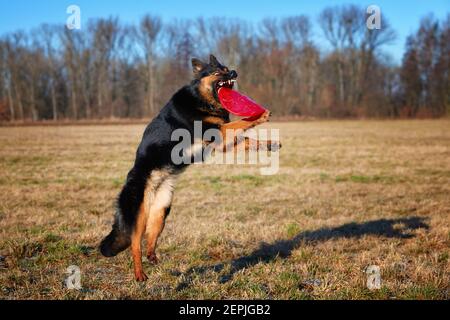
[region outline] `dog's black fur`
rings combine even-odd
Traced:
[[[230,121],[228,111],[222,108],[219,102],[217,94],[217,81],[225,81],[237,78],[237,71],[231,70],[219,63],[215,57],[211,55],[209,64],[196,59],[192,60],[195,77],[190,84],[183,87],[175,94],[157,116],[146,128],[141,142],[137,150],[133,168],[129,172],[125,184],[118,198],[116,216],[112,230],[109,235],[105,237],[100,246],[100,250],[103,255],[109,257],[116,255],[131,245],[131,235],[142,202],[147,181],[152,171],[164,168],[176,172],[181,171],[187,164],[174,164],[171,159],[171,151],[178,141],[171,141],[172,132],[177,129],[183,128],[189,131],[194,138],[194,121],[202,121],[207,117],[214,117],[222,120],[226,123]],[[219,128],[218,124],[204,121],[202,127],[203,131],[213,128]],[[170,206],[166,210],[167,215],[170,210]],[[205,96],[205,92],[210,94],[212,96]],[[205,81],[208,77],[212,78]]]

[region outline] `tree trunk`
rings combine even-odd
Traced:
[[[24,120],[24,110],[22,102],[20,93],[18,89],[17,90],[17,85],[14,85],[14,89],[16,97],[18,102],[19,112],[19,116],[22,121]]]
[[[154,103],[155,82],[153,68],[153,58],[151,54],[149,54],[148,57],[148,63],[147,61],[148,67],[148,80],[149,84],[148,91],[148,109],[149,115],[153,116],[155,112]]]
[[[83,89],[83,96],[85,104],[86,112],[86,117],[87,119],[91,119],[92,117],[92,107],[91,107],[89,98],[87,93]]]
[[[310,57],[309,72],[310,70],[308,77],[308,89],[307,102],[308,110],[311,112],[313,106],[316,83],[317,67],[317,62],[316,58],[314,54],[313,53]]]
[[[51,86],[51,95],[52,107],[52,111],[53,121],[57,121],[58,117],[57,108],[57,103],[55,85],[56,78],[57,78],[55,70],[54,58],[52,54],[51,53],[50,45],[48,43],[47,48],[49,59],[49,65],[51,73],[52,79],[50,80]]]
[[[343,107],[345,103],[345,96],[344,83],[343,66],[343,62],[341,57],[339,57],[338,66],[338,79],[339,85],[338,83],[339,89],[339,98],[341,105],[340,107]]]
[[[75,121],[76,120],[78,119],[78,109],[77,102],[76,89],[74,84],[72,84],[71,102],[72,104],[72,113]]]
[[[35,99],[35,91],[34,86],[35,85],[31,84],[30,93],[30,107],[32,115],[32,121],[37,121],[38,119],[38,113],[36,108]]]
[[[13,99],[11,91],[11,86],[8,86],[7,93],[8,91],[8,100],[9,108],[11,116],[11,120],[14,121],[15,119],[15,113]]]
[[[54,83],[54,79],[52,79],[51,84],[51,94],[52,106],[52,110],[53,120],[56,121],[57,121],[58,117],[57,110],[57,106],[56,95]]]

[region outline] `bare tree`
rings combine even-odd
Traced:
[[[68,29],[64,29],[61,35],[61,42],[63,43],[64,53],[64,62],[66,66],[68,75],[69,89],[70,93],[69,93],[73,119],[78,119],[79,114],[78,87],[79,78],[78,63],[80,61],[79,44],[81,35],[74,32]]]
[[[336,52],[337,62],[338,81],[339,95],[339,100],[342,105],[345,101],[344,76],[344,61],[342,56],[342,52],[344,49],[346,44],[347,36],[345,32],[346,31],[341,22],[342,22],[340,14],[341,9],[337,7],[333,8],[328,8],[324,9],[320,15],[319,20],[320,25],[326,38],[330,43]]]
[[[147,112],[152,115],[156,113],[155,100],[155,93],[157,89],[157,84],[155,78],[155,66],[156,54],[159,44],[158,42],[162,27],[162,22],[160,18],[153,16],[147,15],[142,18],[139,27],[135,33],[139,44],[140,44],[145,56],[146,74],[147,100]]]
[[[50,81],[50,89],[52,108],[52,118],[54,121],[58,120],[58,105],[56,88],[58,63],[57,58],[58,53],[54,46],[56,40],[57,42],[57,28],[48,24],[44,24],[41,28],[41,35],[44,48],[47,59],[48,67],[51,76]]]
[[[110,94],[111,90],[110,71],[112,57],[115,52],[115,48],[116,46],[120,28],[119,23],[117,18],[110,18],[106,19],[101,19],[91,24],[91,28],[93,36],[93,44],[94,67],[96,75],[97,101],[97,105],[99,112],[104,112],[104,104],[108,103],[109,107],[108,117],[114,116],[113,104],[112,98]]]
[[[16,120],[15,109],[13,97],[13,91],[12,87],[13,87],[12,81],[11,70],[11,66],[8,62],[8,57],[9,45],[7,41],[0,41],[0,76],[2,80],[2,88],[4,93],[7,97],[9,113],[10,113],[10,118],[12,121]]]

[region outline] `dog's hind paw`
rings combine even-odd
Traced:
[[[159,259],[157,258],[156,254],[152,253],[152,254],[147,255],[147,258],[150,263],[154,265],[157,265],[159,263]]]

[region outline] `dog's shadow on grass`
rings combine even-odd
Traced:
[[[209,271],[218,273],[222,272],[227,265],[230,265],[229,271],[220,277],[220,283],[225,283],[232,279],[233,275],[242,269],[250,267],[259,263],[267,263],[279,258],[285,259],[289,257],[293,250],[304,244],[322,242],[332,239],[347,238],[359,238],[366,235],[372,235],[389,238],[393,238],[406,239],[414,237],[413,231],[420,228],[429,229],[429,225],[425,222],[425,218],[421,217],[407,217],[409,218],[391,219],[382,219],[360,223],[349,223],[333,228],[323,228],[312,231],[305,231],[298,234],[291,239],[283,240],[279,240],[269,244],[264,242],[261,243],[259,248],[247,255],[239,257],[230,261],[213,265],[193,267],[182,273],[177,271],[171,272],[175,275],[180,276],[180,281],[176,289],[177,291],[182,290],[190,285],[194,276],[203,274]]]

